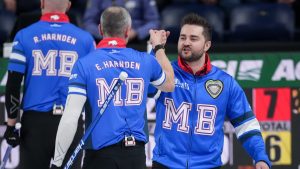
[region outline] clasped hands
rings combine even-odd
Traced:
[[[170,32],[169,31],[161,30],[155,30],[151,29],[150,31],[149,29],[150,39],[150,45],[151,43],[153,50],[155,46],[158,45],[165,45],[167,41],[167,39],[170,34]]]

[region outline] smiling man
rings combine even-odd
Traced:
[[[156,146],[153,151],[153,169],[177,169],[181,168],[196,169],[218,169],[222,167],[221,157],[224,137],[223,126],[226,115],[235,128],[236,135],[245,149],[255,162],[256,169],[269,169],[271,165],[265,150],[265,146],[261,134],[259,124],[251,109],[244,92],[237,82],[228,74],[216,67],[211,65],[208,51],[211,46],[211,28],[205,19],[195,14],[188,14],[183,20],[181,26],[181,31],[178,43],[178,59],[172,63],[175,75],[175,88],[174,92],[162,92],[157,99],[156,108],[156,128],[154,133]]]

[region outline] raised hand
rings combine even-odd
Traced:
[[[150,36],[150,42],[153,48],[157,45],[165,45],[168,37],[170,34],[170,32],[169,31],[161,30],[152,30],[152,28],[149,32]]]

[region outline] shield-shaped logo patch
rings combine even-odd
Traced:
[[[223,89],[223,83],[219,80],[208,80],[207,82],[206,80],[205,87],[210,96],[215,99],[216,98],[219,96]]]

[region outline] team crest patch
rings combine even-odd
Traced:
[[[59,20],[60,17],[57,15],[51,15],[50,18],[52,20]]]
[[[208,80],[207,82],[206,80],[205,87],[210,96],[215,99],[216,98],[219,96],[223,89],[223,83],[219,80]]]
[[[108,42],[108,45],[115,46],[119,43],[115,40],[112,40]]]

